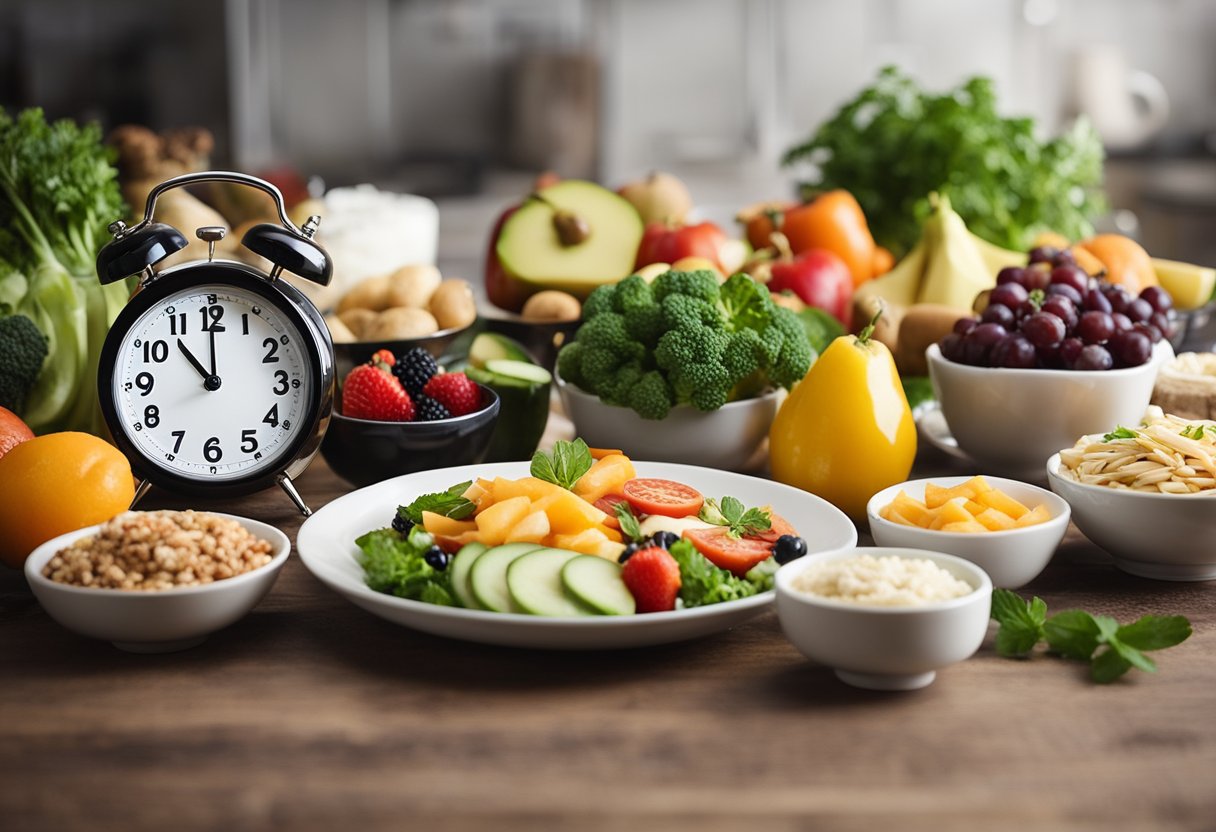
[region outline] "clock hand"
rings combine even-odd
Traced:
[[[214,377],[217,376],[216,365],[215,336],[215,329],[214,324],[209,331],[210,353],[210,375]]]
[[[211,375],[201,363],[190,351],[186,346],[180,337],[177,341],[177,345],[179,349],[184,355],[188,361],[205,381]]]

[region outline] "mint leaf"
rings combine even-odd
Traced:
[[[1115,637],[1119,627],[1117,620],[1110,616],[1094,615],[1092,618],[1098,630],[1099,636],[1099,640],[1103,642],[1108,642]]]
[[[1174,646],[1186,640],[1192,633],[1190,622],[1183,616],[1158,616],[1146,615],[1134,622],[1119,628],[1116,634],[1119,641],[1142,651],[1150,651],[1163,649]]]
[[[1049,648],[1053,651],[1065,657],[1082,660],[1089,660],[1099,645],[1100,630],[1092,615],[1082,610],[1069,610],[1054,615],[1044,623],[1043,629]]]
[[[532,458],[530,468],[531,475],[537,478],[557,485],[568,490],[591,468],[594,462],[588,447],[582,439],[576,439],[571,442],[560,440],[556,442],[551,454],[537,449]]]
[[[613,504],[614,512],[619,521],[621,533],[631,541],[639,541],[643,539],[643,535],[641,531],[639,522],[634,515],[628,502],[622,500]]]
[[[747,535],[753,535],[768,531],[771,527],[771,513],[765,510],[756,508],[747,509],[737,498],[726,496],[719,501],[712,498],[706,499],[698,516],[703,522],[726,527],[730,536],[737,539]]]
[[[1108,648],[1098,654],[1093,660],[1091,667],[1091,678],[1096,682],[1104,684],[1114,681],[1128,671],[1132,666],[1120,654],[1112,649]]]
[[[1111,637],[1107,645],[1131,665],[1146,672],[1155,673],[1157,669],[1156,664],[1141,652],[1135,648],[1122,642],[1116,638]]]
[[[1118,439],[1135,439],[1138,434],[1134,431],[1122,426],[1118,426],[1115,430],[1104,435],[1103,440],[1109,442]]]
[[[422,512],[427,511],[457,520],[463,519],[472,515],[476,508],[474,503],[462,496],[472,484],[471,480],[455,485],[442,492],[422,495],[409,504],[398,508],[398,514],[416,525],[422,525]]]
[[[1029,604],[1016,594],[1006,589],[997,589],[993,591],[991,617],[1000,624],[995,643],[998,654],[1007,657],[1019,657],[1028,655],[1043,637],[1043,626],[1046,614],[1046,604],[1036,596]]]
[[[742,502],[735,497],[726,496],[721,499],[720,505],[722,514],[727,520],[729,525],[734,525],[738,523],[745,512],[746,508]]]

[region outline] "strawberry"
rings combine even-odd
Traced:
[[[379,349],[372,355],[371,363],[382,362],[391,368],[396,364],[396,360],[392,352],[387,349]]]
[[[481,409],[481,393],[479,387],[462,372],[437,374],[423,387],[423,393],[441,403],[452,416],[461,416]]]
[[[347,376],[343,385],[343,415],[353,418],[381,421],[405,422],[413,420],[415,411],[414,403],[390,369],[391,353],[383,350],[377,352],[369,363],[355,367]],[[383,358],[382,353],[388,354],[388,361]]]
[[[621,577],[635,600],[637,612],[641,613],[673,610],[681,584],[679,565],[666,549],[656,546],[650,546],[633,553],[623,566]]]

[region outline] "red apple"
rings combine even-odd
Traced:
[[[525,301],[532,292],[505,272],[497,255],[497,244],[505,221],[521,206],[517,204],[509,207],[501,213],[492,229],[484,263],[483,275],[485,288],[488,300],[497,307],[512,312],[520,312]],[[533,190],[538,191],[560,181],[560,177],[552,171],[547,171],[538,175],[533,184]]]
[[[849,330],[851,323],[851,302],[853,290],[853,279],[847,264],[837,255],[824,249],[810,249],[794,258],[784,258],[773,263],[768,287],[773,293],[790,290],[808,305],[822,309],[835,317]]]
[[[635,269],[654,263],[673,263],[688,257],[700,257],[709,260],[722,274],[729,274],[738,263],[725,268],[721,261],[722,248],[730,242],[724,232],[714,223],[706,221],[695,225],[670,225],[662,223],[651,223],[646,226],[638,251]]]

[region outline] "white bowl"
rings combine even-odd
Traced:
[[[960,449],[986,468],[1016,474],[1034,472],[1041,476],[1043,461],[1061,448],[1071,446],[1078,436],[1106,431],[1118,424],[1138,424],[1148,406],[1159,366],[1173,357],[1172,347],[1164,340],[1158,343],[1148,363],[1137,367],[1099,372],[975,367],[946,360],[935,343],[926,352],[933,389],[950,430]]]
[[[866,505],[872,537],[878,546],[904,547],[952,554],[977,564],[989,575],[994,586],[1011,589],[1027,584],[1041,573],[1053,556],[1067,529],[1071,512],[1067,502],[1052,492],[1023,482],[984,475],[990,485],[1031,508],[1044,503],[1053,517],[1041,524],[1011,530],[969,533],[946,532],[902,525],[882,518],[877,512],[894,500],[900,490],[916,500],[923,501],[926,483],[950,488],[968,481],[971,476],[941,477],[909,481],[880,491]]]
[[[645,420],[630,408],[609,405],[556,375],[555,380],[566,412],[574,425],[576,434],[593,447],[620,449],[634,459],[690,464],[732,471],[744,470],[768,434],[778,409],[783,391],[775,391],[759,397],[727,403],[717,411],[703,412],[686,405],[675,406],[664,420]]]
[[[1059,454],[1054,454],[1046,465],[1050,487],[1071,505],[1073,521],[1090,540],[1110,553],[1119,569],[1134,575],[1161,580],[1194,581],[1216,580],[1216,494],[1172,495],[1135,491],[1081,483],[1061,475]]]
[[[232,624],[249,612],[268,592],[292,550],[289,538],[277,528],[251,519],[215,513],[238,522],[252,534],[271,543],[274,553],[271,562],[254,570],[209,584],[152,591],[129,591],[75,586],[52,581],[41,572],[54,555],[80,538],[97,533],[99,524],[62,535],[38,546],[25,562],[25,575],[34,594],[47,613],[61,625],[81,635],[111,641],[120,649],[141,653],[173,652],[198,645],[211,633]]]
[[[952,555],[905,548],[848,548],[797,559],[778,569],[775,580],[777,613],[787,638],[810,660],[832,667],[840,679],[850,685],[875,690],[910,690],[926,686],[934,680],[937,670],[972,656],[979,648],[987,632],[993,586],[987,574],[975,564]],[[915,607],[890,607],[868,606],[822,598],[792,589],[792,581],[812,564],[864,555],[929,559],[975,589],[961,598]]]

